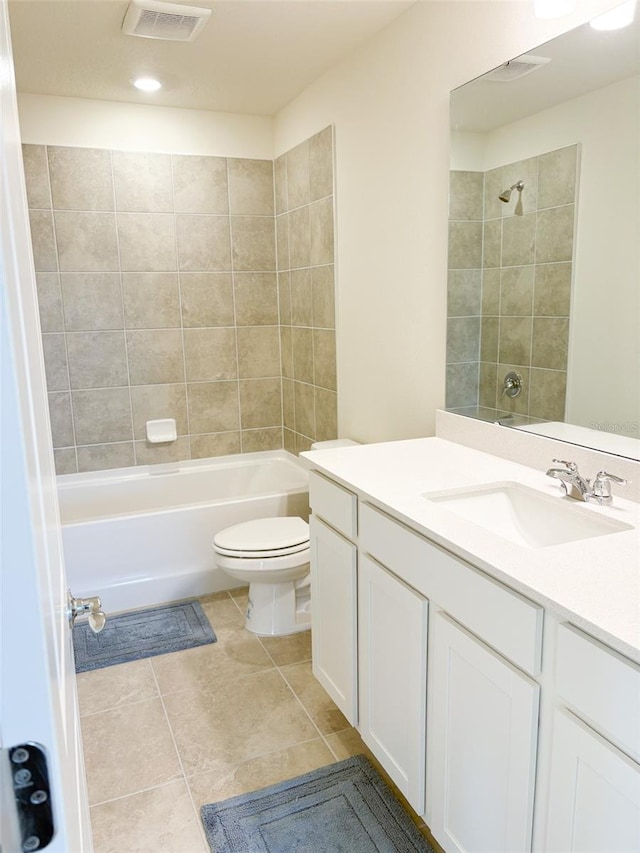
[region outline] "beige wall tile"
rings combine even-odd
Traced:
[[[313,326],[323,328],[335,328],[335,292],[334,269],[333,264],[311,268],[312,299],[313,307]]]
[[[315,408],[314,389],[312,385],[300,382],[294,382],[295,429],[299,433],[310,438],[314,438],[315,424]],[[296,441],[296,449],[298,449],[298,444]]]
[[[569,316],[570,311],[572,266],[569,262],[559,264],[535,265],[534,310],[535,315],[546,315]]]
[[[36,273],[36,280],[40,321],[42,332],[59,332],[64,331],[64,325],[60,279],[58,273]]]
[[[574,204],[561,207],[540,211],[537,216],[536,250],[535,259],[537,264],[553,262],[572,261],[573,254]]]
[[[507,364],[498,364],[496,378],[496,404],[499,410],[509,413],[527,415],[529,406],[530,374],[528,366]],[[506,375],[512,371],[517,372],[522,378],[522,386],[520,394],[512,398],[503,393]]]
[[[117,272],[119,268],[118,249],[115,214],[99,212],[61,211],[56,210],[54,214],[59,265],[61,272]]]
[[[284,449],[291,453],[296,453],[296,434],[291,430],[285,428],[283,431],[284,445]]]
[[[280,271],[288,270],[290,266],[289,253],[289,223],[287,214],[283,214],[276,218],[276,238],[277,264]]]
[[[534,270],[534,266],[511,267],[501,270],[501,315],[513,315],[528,316],[532,314]]]
[[[278,427],[247,430],[243,430],[241,434],[242,446],[242,452],[245,453],[282,449],[283,445],[282,427]]]
[[[64,322],[67,331],[90,331],[123,329],[124,325],[123,317],[121,279],[120,273],[88,273],[65,273],[61,275],[61,286],[64,303]]]
[[[116,707],[154,698],[159,695],[149,658],[77,674],[76,679],[80,716],[108,710]]]
[[[286,155],[287,165],[287,189],[288,209],[292,210],[310,202],[310,195],[309,181],[310,177],[309,168],[309,142],[306,140],[288,151]]]
[[[446,368],[446,394],[445,405],[449,408],[472,407],[477,405],[478,395],[478,385],[479,367],[478,362],[470,363],[448,364]]]
[[[534,261],[536,242],[536,215],[532,213],[526,215],[509,217],[504,219],[503,224],[501,265],[506,266],[531,265]]]
[[[280,376],[280,338],[278,326],[237,327],[238,363],[238,371],[239,377],[244,379],[251,378]]]
[[[234,287],[236,322],[238,326],[272,325],[278,323],[278,301],[277,278],[276,273],[248,273],[234,273]]]
[[[69,378],[65,337],[63,334],[51,334],[47,333],[42,335],[42,340],[47,387],[49,391],[69,390]]]
[[[122,442],[124,443],[102,444],[77,447],[78,471],[83,472],[96,471],[109,469],[130,467],[134,465],[134,451],[132,442]]]
[[[180,283],[182,310],[182,319],[184,327],[231,326],[234,322],[234,302],[232,277],[230,273],[189,273],[181,272],[180,277]]]
[[[122,278],[125,324],[128,329],[147,329],[181,327],[181,317],[178,278],[177,273],[157,273],[123,273]]]
[[[333,196],[313,203],[309,206],[310,216],[311,246],[310,251],[310,262],[312,266],[330,264],[334,263],[334,239],[333,216]]]
[[[566,373],[561,371],[532,368],[531,372],[529,406],[529,414],[534,417],[556,421],[563,421],[565,412],[566,386]]]
[[[497,397],[497,364],[486,362],[480,362],[479,385],[479,406],[489,408],[495,408]]]
[[[127,357],[123,331],[102,331],[100,332],[76,332],[67,334],[67,348],[71,389],[101,388],[127,385]]]
[[[276,159],[274,165],[275,204],[275,212],[278,214],[288,211],[287,172],[287,157],[285,153]]]
[[[118,231],[121,267],[123,271],[140,272],[150,272],[173,271],[177,269],[174,216],[169,214],[151,213],[118,213]]]
[[[240,426],[238,388],[238,383],[234,381],[223,381],[219,382],[195,383],[187,385],[187,399],[190,427],[192,434],[205,434],[238,430]]]
[[[449,317],[458,317],[479,315],[481,310],[482,278],[481,270],[450,270],[448,274],[447,311]]]
[[[281,365],[283,378],[294,379],[294,373],[292,339],[292,328],[288,326],[280,326]]]
[[[538,164],[538,208],[542,209],[575,203],[577,156],[577,145],[573,145],[541,155],[537,158]]]
[[[232,216],[231,221],[232,247],[234,270],[239,271],[272,271],[276,270],[275,255],[275,225],[272,217],[249,216]]]
[[[314,439],[300,434],[295,432],[295,452],[298,454],[310,450]]]
[[[135,386],[130,389],[133,418],[134,438],[139,439],[146,439],[146,420],[172,418],[176,420],[176,427],[178,435],[187,435],[188,429],[186,398],[186,385],[182,384],[166,385]]]
[[[223,157],[184,155],[173,155],[173,170],[175,210],[180,213],[227,214],[229,210],[228,195],[227,162]]]
[[[501,269],[484,269],[482,272],[482,297],[481,306],[483,315],[499,315],[500,310]]]
[[[131,441],[132,435],[131,406],[128,388],[108,388],[104,389],[72,391],[72,403],[76,441],[80,445],[99,444],[113,442]]]
[[[313,329],[314,384],[333,391],[337,390],[336,349],[336,338],[334,330],[324,329]]]
[[[30,210],[29,214],[32,248],[36,272],[58,271],[58,263],[52,213],[48,211]]]
[[[566,371],[567,367],[569,331],[569,318],[535,317],[533,321],[532,353],[531,362],[532,366]]]
[[[447,363],[478,361],[480,350],[480,317],[459,317],[449,319],[447,323]]]
[[[42,145],[23,144],[22,149],[28,207],[34,209],[52,209],[51,198],[49,183],[48,164],[46,147]]]
[[[278,273],[278,292],[280,323],[283,325],[291,325],[291,288],[290,273],[286,271]]]
[[[266,427],[274,427],[282,425],[282,391],[280,378],[273,379],[261,379],[241,380],[239,384],[241,423],[242,430]]]
[[[538,156],[506,165],[502,169],[502,176],[503,184],[501,191],[511,186],[521,180],[525,183],[521,195],[517,190],[513,190],[509,203],[501,203],[503,217],[511,217],[517,210],[519,214],[532,213],[538,209]]]
[[[160,699],[151,699],[82,717],[82,730],[90,805],[121,797],[168,782],[181,776],[180,765]]]
[[[273,164],[271,160],[240,159],[228,158],[230,214],[273,215],[274,211],[274,187]]]
[[[295,428],[295,410],[294,387],[294,382],[287,379],[283,379],[283,423],[285,428],[292,430]]]
[[[167,329],[165,330],[151,330],[127,331],[126,336],[130,381],[131,385],[142,385],[176,383],[185,382],[182,334],[180,330]]]
[[[480,268],[482,264],[482,224],[477,222],[449,222],[449,269],[459,269]],[[485,246],[488,240],[485,232]],[[485,223],[485,231],[490,223]]]
[[[337,438],[337,394],[332,391],[317,387],[314,388],[315,408],[315,429],[313,437],[319,440],[329,440]]]
[[[530,317],[501,317],[499,335],[499,361],[504,364],[524,365],[529,364],[531,348],[531,339],[532,321]]]
[[[205,435],[191,435],[191,455],[193,459],[214,457],[240,453],[241,449],[240,433],[236,431],[234,432],[224,432]]]
[[[54,449],[54,455],[55,471],[57,475],[77,473],[77,467],[76,450],[74,446],[69,448],[59,449]]]
[[[113,182],[110,151],[95,149],[49,146],[47,150],[53,207],[58,210],[74,210],[83,211],[114,210]]]
[[[293,269],[310,266],[311,248],[311,236],[310,225],[309,206],[305,206],[292,211],[288,214],[289,230],[289,258],[290,268]]]
[[[96,853],[141,853],[152,850],[162,853],[209,853],[208,846],[202,837],[199,820],[193,808],[190,795],[184,781],[180,780],[110,802],[95,806],[91,810],[91,819]]]
[[[180,215],[176,217],[179,269],[186,272],[229,271],[231,267],[229,220],[227,216],[201,215]]]
[[[485,222],[482,231],[482,265],[483,269],[501,267],[502,220],[490,220]],[[477,260],[477,251],[472,243],[473,252],[468,251],[463,244],[460,249],[460,260],[467,260],[470,255],[473,260]],[[467,268],[480,266],[479,264],[467,263]],[[450,258],[449,265],[450,269],[454,266]],[[474,223],[463,223],[463,225],[472,226]]]
[[[313,295],[311,273],[311,269],[293,269],[290,274],[291,302],[291,324],[297,326],[313,326]]]
[[[311,329],[292,327],[292,342],[293,360],[294,378],[299,381],[313,383],[313,334]]]
[[[54,448],[71,447],[74,443],[73,423],[72,419],[70,394],[67,392],[57,392],[48,394],[49,408],[53,446]]]
[[[173,211],[171,160],[170,155],[144,152],[126,152],[114,151],[112,155],[117,211],[124,212],[168,213]]]
[[[484,172],[451,170],[450,175],[449,208],[449,220],[482,220],[484,203]]]
[[[163,443],[153,444],[143,440],[135,442],[136,465],[149,465],[176,462],[190,458],[190,441],[188,436],[183,436],[170,443]]]
[[[499,317],[485,317],[483,316],[481,320],[480,360],[488,362],[497,362],[498,358],[499,324]]]
[[[333,194],[333,128],[329,126],[309,139],[309,177],[310,201],[314,201],[329,195]]]
[[[236,356],[236,331],[232,328],[218,328],[194,329],[184,329],[185,362],[187,382],[230,379],[235,379],[238,374],[238,360]]]
[[[499,200],[499,196],[502,191],[507,188],[502,173],[502,167],[487,171],[484,177],[484,211],[483,218],[486,220],[493,220],[503,216],[505,205]]]

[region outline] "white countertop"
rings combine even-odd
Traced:
[[[633,525],[633,529],[554,546],[537,548],[521,546],[461,517],[423,497],[424,493],[505,481],[516,481],[565,502],[573,500],[564,496],[559,482],[546,476],[544,472],[439,438],[426,438],[303,453],[304,457],[318,469],[444,548],[533,600],[551,609],[621,653],[640,663],[640,504],[614,496],[613,505],[608,507],[579,503],[580,508]]]

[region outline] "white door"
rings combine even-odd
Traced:
[[[358,572],[358,602],[360,729],[361,736],[417,813],[422,814],[425,809],[425,773],[427,638],[427,600],[367,557],[361,557]]]
[[[6,0],[0,0],[0,199],[1,233],[0,253],[1,417],[0,469],[1,478],[0,651],[0,744],[5,750],[28,741],[43,745],[47,758],[55,832],[48,849],[57,853],[78,853],[92,850],[79,730],[71,637],[66,615],[66,589],[43,363],[39,338],[39,323],[25,193]],[[7,853],[21,849],[7,835],[10,825],[3,801],[2,846]],[[6,800],[8,763],[6,752],[2,754],[3,800]]]
[[[446,850],[469,853],[520,853],[530,850],[535,776],[539,686],[439,611],[432,619],[429,653],[430,678],[429,685],[427,766],[428,770],[427,796],[432,834]]]
[[[546,841],[544,850],[553,853],[635,853],[640,849],[640,766],[567,712],[563,710],[555,710],[553,744]]]
[[[311,572],[312,594],[312,657],[313,673],[348,720],[354,726],[357,722],[357,611],[357,555],[356,546],[335,532],[313,515],[310,520]]]

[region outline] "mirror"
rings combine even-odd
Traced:
[[[587,24],[557,38],[455,90],[451,96],[451,165],[446,406],[449,410],[640,460],[640,55],[640,19],[630,27],[612,32],[597,31]]]

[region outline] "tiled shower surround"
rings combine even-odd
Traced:
[[[574,145],[486,172],[455,171],[451,172],[449,253],[447,363],[447,407],[462,411],[479,408],[491,414],[511,414],[535,419],[563,420],[565,405],[578,145]],[[505,374],[513,369],[523,377],[523,391],[514,399],[502,393]],[[525,185],[521,195],[514,189],[509,203],[500,202],[499,194],[521,179]]]
[[[58,474],[288,447],[292,452],[307,448],[312,440],[336,437],[332,129],[328,128],[276,160],[275,179],[273,161],[31,145],[23,146],[56,466]],[[170,444],[149,444],[144,434],[147,419],[176,418],[178,439]]]

